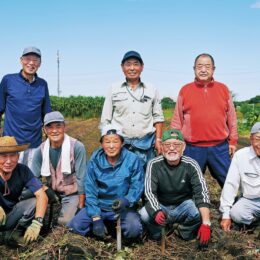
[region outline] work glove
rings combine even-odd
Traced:
[[[24,239],[26,244],[30,243],[30,242],[34,241],[38,238],[42,225],[41,223],[36,220],[33,220],[32,223],[27,229],[24,235]]]
[[[201,224],[201,225],[198,232],[198,238],[200,239],[199,244],[199,245],[201,249],[206,248],[207,248],[211,235],[211,231],[210,226],[203,224]]]
[[[98,219],[98,220],[93,221],[93,234],[98,237],[103,238],[105,237],[105,227],[104,223],[102,219]]]
[[[0,226],[4,226],[6,222],[6,215],[4,210],[0,205]]]
[[[45,191],[45,192],[48,198],[48,203],[51,204],[57,203],[59,200],[56,194],[53,189],[49,188],[46,190]]]
[[[130,206],[130,205],[129,201],[126,198],[122,197],[123,198],[119,198],[114,201],[112,205],[112,208],[114,212],[119,213],[124,210],[126,210],[124,209]]]
[[[156,215],[155,218],[155,222],[159,225],[165,225],[166,219],[166,217],[164,213],[162,213],[164,212],[160,210]]]

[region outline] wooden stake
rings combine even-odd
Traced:
[[[118,214],[117,221],[116,231],[117,233],[117,251],[120,251],[122,247],[122,242],[121,227],[121,223],[120,214]]]
[[[164,225],[161,230],[161,251],[162,255],[165,255],[166,241],[166,228]]]

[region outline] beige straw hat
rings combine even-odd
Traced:
[[[5,137],[0,137],[0,153],[4,153],[17,152],[23,151],[27,149],[29,145],[30,144],[24,144],[18,145],[16,141],[15,137],[11,136],[3,136]]]

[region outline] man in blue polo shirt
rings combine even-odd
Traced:
[[[41,64],[41,53],[39,49],[35,47],[28,47],[24,49],[21,59],[20,60],[22,67],[21,73],[9,74],[4,76],[0,84],[0,124],[3,113],[5,115],[4,120],[3,135],[14,136],[19,144],[26,143],[30,143],[29,149],[20,154],[20,161],[29,166],[30,169],[34,150],[36,148],[42,143],[42,128],[44,115],[51,111],[50,101],[47,83],[44,79],[38,77],[36,73]]]

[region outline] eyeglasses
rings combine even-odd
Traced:
[[[204,68],[207,70],[213,69],[213,66],[210,64],[199,64],[194,67],[198,70],[202,70]]]
[[[181,148],[183,144],[184,143],[173,143],[167,142],[169,143],[163,143],[163,146],[167,149],[171,149],[169,148],[173,147],[173,149],[181,149]]]
[[[22,60],[26,63],[34,62],[32,63],[36,64],[40,63],[40,58],[35,57],[31,57],[26,56],[22,57]]]

